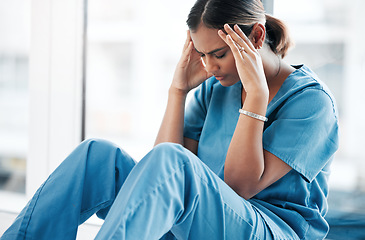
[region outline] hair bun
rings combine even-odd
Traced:
[[[265,14],[266,18],[266,24],[265,24],[267,35],[267,42],[273,52],[279,55],[283,58],[285,57],[289,48],[293,46],[293,43],[289,35],[289,31],[287,27],[284,23],[284,22],[268,14]]]

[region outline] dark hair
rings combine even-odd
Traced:
[[[248,37],[255,23],[259,22],[265,25],[266,31],[265,43],[269,45],[271,49],[274,53],[280,55],[283,59],[292,43],[287,28],[282,21],[267,14],[265,12],[262,2],[259,0],[197,0],[190,12],[188,16],[187,23],[188,26],[191,31],[196,31],[202,22],[207,28],[222,29],[226,23],[232,26],[236,23]]]

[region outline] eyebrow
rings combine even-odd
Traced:
[[[210,53],[206,53],[210,55],[215,53],[226,48],[227,48],[227,46],[223,46],[225,47],[219,48],[214,50],[209,52]],[[200,52],[194,47],[194,48],[199,54],[203,54],[204,53]]]

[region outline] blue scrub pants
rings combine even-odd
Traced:
[[[49,177],[38,190],[10,227],[1,238],[1,240],[15,240],[24,239],[41,240],[76,239],[77,227],[95,213],[105,220],[96,238],[101,240],[114,239],[143,240],[174,239],[219,240],[230,239],[234,240],[261,239],[271,239],[272,235],[258,211],[247,201],[240,197],[192,153],[179,145],[170,143],[159,144],[141,160],[138,164],[120,148],[105,140],[86,140],[79,145]]]

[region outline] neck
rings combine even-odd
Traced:
[[[273,53],[271,50],[263,49],[260,53],[261,55],[266,79],[268,83],[269,84],[279,77],[282,70],[282,67],[283,63],[281,57]]]
[[[280,56],[277,55],[272,52],[271,49],[262,49],[260,53],[262,58],[263,65],[266,79],[269,87],[269,89],[271,85],[281,85],[285,80],[295,69],[288,64],[283,61]]]
[[[282,60],[281,57],[275,54],[270,50],[272,49],[264,48],[260,52],[262,59],[263,65],[268,86],[270,94],[269,99],[270,101],[280,88],[283,83],[285,80],[295,69],[291,66]]]

